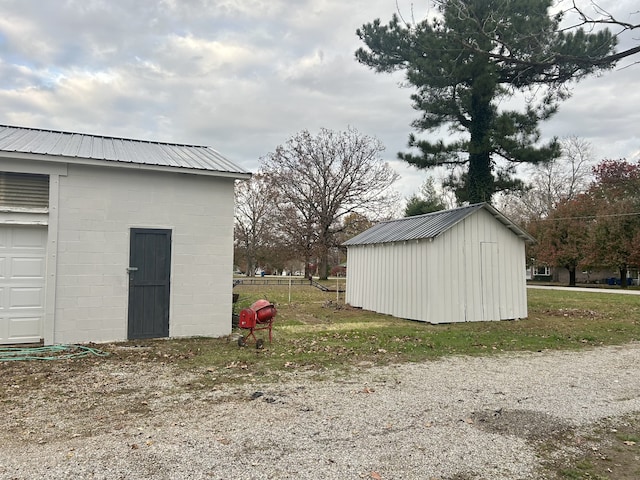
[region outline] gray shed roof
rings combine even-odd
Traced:
[[[469,216],[481,209],[485,209],[515,234],[527,241],[534,242],[534,238],[486,202],[468,206],[416,216],[381,222],[342,244],[347,246],[399,242],[413,240],[435,238]]]
[[[210,147],[156,142],[68,132],[0,125],[0,155],[5,156],[17,154],[41,155],[67,161],[71,159],[100,161],[106,164],[156,167],[182,170],[189,173],[219,174],[242,178],[248,177],[250,173],[230,161]]]

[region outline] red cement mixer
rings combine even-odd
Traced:
[[[239,317],[239,327],[243,329],[248,329],[249,333],[245,336],[240,338],[238,342],[240,346],[244,346],[251,336],[258,347],[262,347],[262,340],[257,340],[254,331],[263,330],[267,329],[269,333],[269,341],[272,342],[272,327],[277,311],[274,305],[267,300],[262,299],[256,301],[248,308],[241,310]]]

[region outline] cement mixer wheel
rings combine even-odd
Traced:
[[[245,338],[241,336],[241,337],[238,338],[238,346],[243,347],[247,345],[246,340]]]

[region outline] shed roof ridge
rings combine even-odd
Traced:
[[[67,135],[76,135],[94,138],[99,138],[111,140],[118,140],[128,142],[132,142],[183,147],[198,148],[204,148],[219,152],[207,145],[203,145],[175,142],[170,142],[154,140],[139,139],[128,137],[105,135],[65,130],[48,129],[44,128],[17,126],[17,125],[0,124],[0,128],[18,129],[28,131]]]
[[[404,217],[393,219],[389,219],[380,221],[379,223],[385,223],[400,222],[418,219],[433,216],[433,217],[444,214],[467,209],[473,211],[484,206],[489,204],[486,202],[482,202],[484,203],[479,203],[462,206],[449,209],[440,210],[423,214],[417,215],[413,215],[408,217]]]
[[[487,202],[483,202],[431,213],[380,222],[343,243],[345,246],[389,243],[427,239],[434,239],[455,226],[479,210],[484,210],[518,236],[528,241],[536,241],[528,233]]]

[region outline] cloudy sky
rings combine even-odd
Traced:
[[[248,170],[256,170],[259,159],[303,128],[315,132],[322,127],[338,130],[350,126],[385,143],[384,157],[401,176],[396,188],[406,197],[417,190],[427,174],[396,160],[396,153],[405,149],[411,121],[417,116],[409,101],[410,89],[399,87],[402,75],[378,75],[354,61],[354,52],[361,44],[354,31],[363,24],[380,17],[385,23],[398,8],[406,16],[421,18],[429,10],[429,1],[381,0],[0,0],[0,124],[52,129],[170,142],[209,145]],[[640,159],[640,66],[625,60],[616,71],[578,83],[572,98],[561,106],[560,113],[543,127],[544,137],[575,135],[592,143],[594,157]],[[599,3],[624,21],[640,22],[636,0],[603,0]],[[622,47],[640,43],[640,31],[622,38]]]

